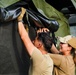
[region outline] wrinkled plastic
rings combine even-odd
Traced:
[[[47,18],[46,18],[42,15],[39,14],[41,13],[37,13],[32,10],[29,10],[27,9],[28,14],[31,18],[37,22],[38,24],[39,22],[38,26],[39,24],[39,27],[45,27],[50,28],[48,29],[52,32],[56,32],[57,31],[59,27],[59,23],[55,20],[51,20]]]
[[[39,24],[34,24],[38,27],[44,27],[44,26],[41,21],[31,10],[28,9],[26,10],[29,17],[35,22],[35,21]]]
[[[9,6],[4,8],[0,7],[0,22],[4,22],[5,20],[5,22],[10,21],[15,19],[20,15],[21,11],[21,7],[25,7],[28,8],[28,4],[26,2],[22,1],[19,1]]]
[[[70,34],[70,29],[67,18],[60,12],[57,10],[52,6],[48,4],[45,0],[32,0],[35,6],[39,12],[49,19],[56,20],[59,24],[59,28],[55,33],[56,36],[62,36],[62,37]]]
[[[41,17],[43,16],[37,15],[39,18],[40,20],[41,18],[41,20],[44,24],[44,26],[48,28],[51,32],[56,32],[57,31],[59,27],[59,23],[55,20],[51,20],[46,18]]]
[[[20,6],[19,8],[16,8],[11,10],[7,10],[4,8],[0,8],[0,20],[1,22],[14,20],[15,19],[20,15],[21,10]]]

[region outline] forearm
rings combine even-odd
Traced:
[[[55,47],[54,43],[51,48],[51,52],[55,54],[58,54],[59,52],[59,50]]]
[[[18,22],[18,28],[20,36],[27,50],[29,54],[30,55],[31,55],[34,49],[34,45],[32,43],[26,30],[22,22]]]

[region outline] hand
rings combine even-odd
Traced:
[[[24,15],[26,11],[26,9],[22,7],[21,9],[21,13],[18,18],[18,21],[21,21],[22,20]]]
[[[47,28],[39,28],[41,29],[37,30],[37,33],[45,32],[49,32],[49,29]]]

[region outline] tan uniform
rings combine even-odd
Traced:
[[[75,65],[73,59],[73,57],[71,55],[67,56],[56,54],[50,54],[50,56],[53,60],[54,64],[56,67],[54,69],[54,75],[75,75]]]
[[[52,75],[53,69],[53,62],[49,55],[50,54],[45,54],[43,55],[38,49],[34,49],[34,50],[31,57],[32,62],[31,65],[30,72],[29,70],[30,74],[28,75]]]

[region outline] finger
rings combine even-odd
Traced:
[[[49,32],[49,29],[48,28],[44,28],[44,31]]]
[[[47,28],[42,28],[42,31],[45,32],[49,32],[49,29]]]
[[[37,31],[37,33],[41,33],[41,29],[40,27]]]

